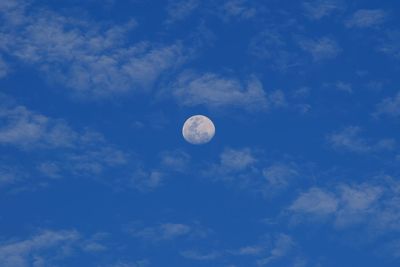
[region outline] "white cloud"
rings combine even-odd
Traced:
[[[327,59],[335,58],[336,57],[341,53],[341,49],[337,43],[336,41],[331,38],[327,37],[323,37],[315,39],[310,39],[304,38],[300,40],[300,47],[305,51],[311,54],[314,60],[315,61],[319,61]]]
[[[179,77],[177,82],[172,87],[173,94],[180,105],[187,106],[196,106],[200,105],[215,109],[229,107],[235,107],[251,111],[269,109],[267,108],[280,107],[286,105],[284,93],[278,90],[269,94],[265,92],[261,83],[257,78],[253,77],[249,78],[246,82],[242,82],[236,79],[223,77],[215,74],[209,73],[198,75],[191,73],[184,73]]]
[[[223,172],[231,172],[240,171],[244,170],[253,165],[256,161],[252,153],[248,148],[241,150],[237,150],[229,148],[226,148],[220,156],[220,168],[221,168]]]
[[[313,1],[303,2],[303,7],[305,11],[306,16],[312,19],[317,20],[321,19],[330,15],[336,11],[343,9],[343,5],[338,1],[334,0],[315,0]]]
[[[8,186],[6,185],[14,184],[18,182],[22,179],[23,179],[25,175],[23,174],[18,170],[9,166],[10,165],[0,165],[0,188],[3,186]]]
[[[76,245],[76,242],[82,237],[75,231],[44,231],[28,239],[19,241],[12,241],[4,243],[0,245],[0,261],[2,266],[7,267],[18,267],[41,266],[47,266],[54,265],[50,262],[54,260],[47,254],[53,255],[54,258],[57,254],[61,254],[58,257],[62,256],[62,251],[71,246],[72,245]]]
[[[385,11],[380,9],[360,9],[353,14],[351,18],[348,19],[345,23],[347,27],[351,27],[364,28],[372,27],[380,25],[386,20],[387,15]]]
[[[360,135],[361,131],[361,128],[356,126],[350,126],[340,131],[332,134],[328,136],[328,140],[332,147],[339,150],[346,150],[352,152],[361,153],[376,152],[388,150],[392,150],[396,147],[396,143],[394,139],[381,139],[375,142],[371,140],[365,138]]]
[[[87,129],[78,131],[69,126],[65,121],[48,117],[35,111],[30,110],[26,107],[13,103],[11,99],[0,95],[4,100],[0,106],[0,146],[11,146],[19,149],[17,153],[28,153],[31,155],[35,155],[44,151],[53,150],[51,158],[41,157],[31,162],[35,169],[32,169],[29,163],[19,167],[20,171],[13,171],[2,174],[1,181],[2,185],[20,186],[20,182],[24,181],[26,188],[35,189],[35,184],[29,184],[32,183],[41,184],[40,178],[59,178],[67,176],[71,177],[80,177],[84,176],[96,179],[107,170],[109,170],[117,166],[124,166],[128,161],[129,155],[108,143],[100,133]],[[36,179],[28,179],[34,176]],[[36,175],[38,171],[41,175]]]
[[[6,76],[9,72],[9,67],[8,65],[1,56],[0,54],[0,78],[2,78]]]
[[[53,120],[43,115],[33,112],[22,106],[17,106],[13,107],[0,107],[0,119],[3,123],[3,127],[0,128],[0,144],[9,144],[23,147],[32,146],[66,147],[72,145],[76,138],[76,133],[64,122],[60,120]]]
[[[336,89],[340,91],[343,91],[350,94],[351,93],[353,93],[353,89],[351,84],[350,83],[346,83],[341,81],[338,81],[336,84]]]
[[[291,36],[287,36],[287,31],[294,32],[296,31],[290,27],[282,29],[278,28],[274,25],[268,25],[268,29],[258,34],[251,39],[249,46],[249,51],[255,58],[260,59],[268,59],[264,61],[273,69],[281,71],[286,71],[292,68],[298,67],[304,64],[304,60],[299,52],[293,49],[292,38]]]
[[[319,215],[327,215],[336,212],[338,205],[338,201],[334,195],[328,192],[326,192],[318,188],[312,188],[307,192],[301,194],[294,202],[290,207],[289,210],[304,213],[314,214]]]
[[[132,177],[132,181],[131,182],[133,187],[143,192],[148,192],[153,190],[163,185],[164,179],[165,174],[158,170],[151,170],[147,171],[141,168],[140,168],[135,171],[135,172]]]
[[[288,186],[294,177],[298,176],[298,173],[296,169],[292,166],[288,164],[279,163],[275,163],[263,169],[263,175],[266,179],[267,180],[269,185],[273,187],[284,188]]]
[[[292,250],[295,245],[295,244],[292,238],[288,235],[284,234],[281,234],[276,237],[274,241],[274,245],[270,252],[268,257],[258,260],[257,263],[258,266],[264,266],[269,265],[270,262],[275,261],[287,255]]]
[[[118,262],[114,264],[106,266],[109,267],[145,267],[150,265],[150,262],[147,260],[139,260],[141,261],[129,262]]]
[[[400,195],[399,184],[390,177],[378,177],[379,183],[365,183],[347,184],[343,183],[336,186],[331,189],[327,189],[315,187],[300,195],[288,209],[295,215],[300,215],[306,221],[314,216],[314,218],[329,219],[336,228],[346,228],[355,225],[364,225],[371,229],[380,232],[400,231],[400,207],[399,203]]]
[[[249,1],[243,0],[228,0],[223,4],[222,8],[225,19],[228,19],[233,17],[243,19],[249,19],[253,17],[257,14],[257,10],[255,7],[251,7],[248,2]]]
[[[133,225],[128,231],[131,235],[142,240],[152,242],[171,241],[179,239],[190,238],[203,238],[208,235],[209,230],[196,223],[191,224],[175,223],[167,222],[169,223],[162,223],[154,226],[138,227],[141,225]]]
[[[28,12],[23,8],[23,20],[17,25],[8,22],[0,28],[1,32],[0,51],[16,58],[38,69],[45,74],[48,79],[59,85],[71,88],[77,95],[103,96],[113,93],[150,89],[162,74],[171,71],[185,61],[186,57],[183,46],[178,42],[165,45],[146,42],[140,42],[133,44],[128,44],[127,37],[137,24],[133,20],[124,25],[114,26],[106,26],[81,19],[66,17],[47,11],[39,11],[33,8]],[[3,13],[8,14],[8,9]]]
[[[392,58],[399,59],[400,57],[400,31],[396,30],[390,30],[386,31],[385,36],[380,40],[380,44],[377,49],[378,49],[378,51],[382,52],[388,55]]]
[[[384,99],[379,103],[378,104],[376,110],[376,115],[387,115],[395,117],[400,116],[400,91],[398,94],[393,97],[389,97]]]
[[[299,182],[303,178],[300,174],[302,168],[296,163],[291,161],[286,158],[281,161],[267,159],[261,150],[256,150],[248,148],[225,148],[220,154],[218,160],[214,163],[209,162],[208,166],[204,167],[203,176],[215,182],[223,182],[228,186],[247,191],[268,198],[272,198],[287,190]]]
[[[203,253],[195,250],[187,250],[180,253],[185,258],[193,260],[202,261],[209,261],[217,259],[220,255],[218,252]]]
[[[180,172],[184,172],[188,167],[190,159],[190,155],[183,151],[179,150],[174,150],[176,151],[167,151],[163,152],[160,154],[161,158],[161,163],[160,163],[162,167],[167,169],[168,170]]]
[[[169,0],[168,2],[167,9],[168,17],[166,22],[168,23],[172,23],[184,20],[186,18],[201,4],[198,0]]]

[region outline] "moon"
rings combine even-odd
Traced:
[[[190,143],[196,145],[204,144],[209,142],[214,137],[215,133],[215,127],[212,121],[207,117],[203,115],[196,115],[187,119],[184,124],[182,130],[182,134],[185,140]]]

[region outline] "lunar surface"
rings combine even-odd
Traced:
[[[186,141],[192,144],[198,145],[207,143],[214,137],[215,133],[215,127],[212,121],[208,117],[201,115],[195,115],[186,120],[183,126],[182,133]]]

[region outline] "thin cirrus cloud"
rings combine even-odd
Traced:
[[[255,17],[257,13],[257,9],[256,8],[251,6],[250,3],[252,2],[245,0],[227,0],[223,5],[221,9],[221,12],[225,20],[228,20],[232,18],[245,19],[249,19]]]
[[[190,156],[185,152],[181,150],[164,151],[159,153],[157,163],[153,166],[144,163],[138,155],[119,148],[110,142],[100,133],[94,130],[86,128],[82,129],[76,129],[70,126],[66,121],[50,117],[13,102],[9,97],[0,95],[3,105],[0,105],[0,147],[14,147],[17,154],[33,156],[45,152],[52,152],[51,157],[39,157],[33,161],[35,168],[22,164],[14,166],[13,163],[0,165],[0,186],[17,186],[21,184],[30,185],[31,188],[35,188],[35,183],[40,184],[40,179],[29,179],[36,176],[46,179],[60,179],[67,176],[80,177],[85,177],[101,181],[104,175],[113,169],[114,173],[120,173],[121,179],[114,179],[111,186],[125,188],[132,188],[144,192],[152,191],[164,184],[165,180],[173,174],[181,174],[187,172],[190,162]]]
[[[335,12],[344,9],[344,5],[341,1],[333,0],[315,0],[313,1],[308,1],[303,3],[303,8],[307,17],[314,20],[319,20],[325,17],[327,17],[331,15]]]
[[[24,106],[14,103],[10,100],[10,104],[0,105],[0,146],[6,146],[16,148],[16,153],[33,156],[44,151],[52,151],[52,157],[40,157],[32,162],[37,166],[36,170],[24,165],[11,168],[2,168],[1,180],[1,184],[17,184],[23,181],[27,186],[30,176],[35,176],[51,178],[51,179],[63,177],[67,173],[82,176],[97,177],[106,170],[118,166],[124,166],[128,160],[129,155],[109,144],[101,134],[95,131],[89,129],[77,130],[73,129],[66,121],[52,118],[31,110]],[[41,182],[37,179],[30,179],[31,183],[37,182]]]
[[[71,89],[78,95],[105,96],[111,93],[117,93],[131,91],[145,90],[151,87],[164,72],[170,71],[184,62],[187,57],[186,51],[179,42],[168,44],[157,44],[144,41],[131,44],[126,37],[138,24],[133,20],[123,25],[113,26],[106,26],[80,19],[66,17],[50,11],[40,11],[33,8],[28,13],[28,7],[11,5],[0,9],[1,14],[7,19],[0,29],[2,36],[0,51],[29,65],[37,67],[48,79]],[[11,20],[19,14],[18,24]]]
[[[75,230],[43,230],[23,239],[15,239],[3,241],[0,247],[0,263],[5,267],[51,266],[56,266],[63,265],[70,260],[83,255],[100,255],[109,253],[110,247],[106,244],[107,233],[97,233],[91,236],[87,236]],[[126,262],[117,261],[114,250],[114,255],[109,256],[109,260],[114,263],[106,264],[102,259],[94,260],[96,266],[113,267],[123,267],[127,266],[142,267],[148,266],[149,261],[145,260]]]
[[[265,110],[272,108],[282,107],[286,105],[286,100],[283,92],[278,90],[267,93],[264,89],[262,83],[254,76],[243,82],[237,79],[223,76],[211,73],[199,74],[186,72],[180,75],[178,79],[172,86],[172,93],[179,105],[186,106],[204,106],[213,109],[217,109],[229,107],[243,109],[249,111]]]
[[[169,0],[168,3],[166,10],[167,12],[167,18],[166,22],[167,24],[171,24],[176,22],[181,21],[188,17],[198,8],[200,4],[200,0]]]
[[[55,120],[38,113],[32,111],[23,106],[16,106],[12,107],[0,107],[0,121],[2,121],[2,126],[0,129],[0,144],[15,145],[21,147],[41,146],[50,147],[65,147],[72,146],[77,139],[77,135],[63,120]]]
[[[81,235],[75,231],[55,231],[47,230],[29,238],[24,240],[7,242],[0,245],[0,260],[2,266],[9,267],[41,266],[47,266],[57,264],[57,254],[60,254],[65,257],[68,255],[62,255],[62,251],[70,248],[78,246]]]
[[[137,223],[133,223],[133,225],[128,227],[127,231],[130,235],[143,241],[155,243],[173,241],[179,239],[201,239],[205,238],[210,234],[210,230],[202,226],[198,223],[193,223],[189,224],[179,223],[167,222],[151,226],[147,226],[143,227]]]
[[[376,110],[374,114],[375,115],[386,115],[394,117],[396,117],[400,116],[400,93],[397,93],[395,96],[391,97],[387,97],[377,104]]]
[[[384,10],[380,9],[360,9],[355,12],[345,23],[346,26],[350,28],[366,28],[378,26],[384,23],[387,18],[387,14]]]
[[[377,140],[372,140],[362,136],[362,129],[357,126],[349,126],[340,131],[331,134],[326,137],[329,143],[334,149],[352,152],[359,153],[367,153],[374,152],[389,151],[393,150],[396,146],[396,140],[391,138],[384,138]]]
[[[321,221],[328,221],[335,227],[339,229],[344,229],[356,225],[365,226],[376,231],[383,234],[389,232],[396,232],[400,230],[400,206],[398,205],[399,193],[399,185],[397,181],[391,177],[378,177],[377,182],[371,182],[348,184],[344,183],[336,185],[333,189],[314,187],[305,192],[301,193],[294,201],[288,209],[298,222],[303,222],[309,220],[316,222]]]
[[[259,156],[260,151],[255,151],[249,148],[227,148],[220,153],[218,162],[210,164],[203,173],[204,176],[216,182],[223,182],[229,186],[234,186],[241,189],[256,193],[269,198],[277,195],[288,189],[298,182],[301,171],[299,166],[295,163],[288,160],[267,160]]]
[[[342,50],[338,44],[335,40],[329,37],[320,37],[322,38],[313,39],[305,38],[301,38],[299,42],[301,48],[305,51],[309,53],[312,57],[314,61],[318,61],[335,58],[336,57],[340,54]]]

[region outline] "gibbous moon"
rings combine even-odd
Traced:
[[[186,120],[183,126],[182,131],[183,136],[187,142],[197,145],[208,143],[215,135],[215,127],[212,121],[208,117],[201,115],[195,115]]]

